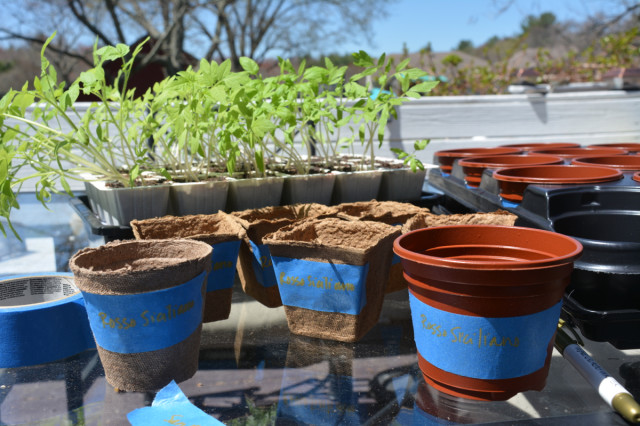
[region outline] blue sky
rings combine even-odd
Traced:
[[[392,53],[401,52],[405,42],[410,52],[416,52],[430,42],[434,51],[450,51],[463,39],[471,40],[476,47],[495,35],[500,37],[511,36],[520,32],[520,24],[528,14],[538,15],[548,11],[553,12],[560,21],[571,20],[582,21],[585,16],[602,10],[615,11],[621,1],[613,0],[514,0],[512,5],[505,13],[499,14],[500,6],[506,4],[507,0],[399,0],[390,7],[386,16],[375,23],[374,47],[368,46],[365,41],[355,44],[346,43],[342,45],[342,50],[336,53],[348,53],[361,49],[377,56],[383,52]]]

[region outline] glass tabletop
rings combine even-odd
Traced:
[[[450,396],[426,385],[419,371],[406,290],[386,295],[380,319],[376,326],[357,343],[345,343],[294,335],[289,333],[284,308],[267,308],[245,295],[236,287],[229,319],[204,325],[201,341],[199,369],[193,377],[178,385],[192,403],[225,424],[401,425],[438,424],[627,424],[624,420],[610,408],[572,366],[555,351],[545,390],[524,392],[504,402],[480,402]],[[0,424],[66,425],[71,424],[104,425],[127,425],[127,413],[150,404],[155,396],[153,392],[119,392],[106,382],[102,366],[95,350],[89,350],[66,359],[41,365],[0,370]],[[585,348],[600,365],[638,397],[640,393],[640,350],[618,350],[609,344],[585,341]]]

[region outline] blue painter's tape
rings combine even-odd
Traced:
[[[143,407],[128,413],[127,418],[132,426],[166,425],[205,426],[224,426],[224,424],[206,413],[191,403],[176,383],[173,381],[158,392],[150,407]]]
[[[502,207],[509,208],[514,208],[518,207],[519,203],[518,203],[501,198],[500,200]]]
[[[304,308],[317,311],[343,313],[358,315],[366,303],[366,293],[365,282],[369,268],[368,264],[360,266],[320,262],[273,256],[272,258],[277,276],[281,298],[284,305]]]
[[[425,360],[442,370],[462,376],[480,379],[504,379],[520,377],[534,372],[543,367],[546,359],[548,345],[555,332],[561,309],[561,302],[539,313],[515,317],[497,318],[489,318],[461,315],[439,310],[422,302],[410,293],[410,304],[415,340],[418,351]]]
[[[110,351],[121,353],[139,353],[167,348],[182,341],[192,334],[201,323],[203,303],[201,291],[206,271],[186,283],[163,290],[143,293],[122,295],[101,295],[83,292],[90,324],[97,344]]]
[[[357,426],[362,424],[359,414],[357,393],[353,391],[354,387],[354,378],[349,376],[330,374],[318,377],[318,373],[313,370],[295,368],[285,368],[282,373],[282,379],[277,408],[277,418],[284,424],[309,425],[326,425]]]
[[[0,368],[9,368],[41,364],[65,358],[96,347],[88,322],[84,301],[81,294],[75,285],[72,273],[44,273],[12,276],[0,281]]]
[[[233,286],[236,270],[236,266],[240,244],[240,240],[232,241],[219,243],[212,245],[213,249],[212,256],[212,269],[208,276],[207,283],[207,292],[218,290],[231,288]]]
[[[258,245],[251,241],[250,240],[253,256],[252,263],[256,279],[263,287],[273,287],[278,283],[274,269],[273,264],[268,246],[265,244]]]

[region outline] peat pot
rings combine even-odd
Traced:
[[[116,389],[128,391],[156,391],[174,380],[178,382],[189,379],[197,371],[207,273],[211,270],[212,246],[203,242],[184,239],[115,241],[96,248],[85,248],[74,254],[69,263],[77,286],[82,292],[90,325],[107,381]]]
[[[245,230],[228,214],[221,211],[215,214],[207,214],[179,216],[167,216],[139,221],[135,220],[130,223],[135,238],[139,240],[180,238],[191,239],[204,242],[212,246],[213,250],[211,258],[211,271],[208,275],[203,322],[207,323],[226,319],[229,317],[238,256],[241,242],[245,235]]]
[[[616,181],[622,179],[623,175],[619,170],[600,166],[561,165],[542,165],[540,166],[533,166],[511,167],[499,169],[493,172],[493,178],[497,180],[501,198],[511,202],[518,203],[522,201],[523,193],[527,186],[531,184],[546,185],[578,185],[602,183]]]
[[[445,393],[470,399],[487,400],[506,400],[523,391],[544,389],[565,289],[569,283],[574,261],[582,252],[582,245],[573,238],[552,232],[530,228],[483,225],[463,225],[426,228],[405,233],[394,241],[394,252],[401,258],[405,276],[409,285],[409,297],[419,366],[427,383]]]

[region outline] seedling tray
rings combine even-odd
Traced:
[[[516,225],[550,230],[572,236],[581,242],[584,248],[582,257],[575,262],[570,285],[567,290],[563,307],[563,317],[578,327],[586,338],[596,341],[608,341],[619,349],[640,348],[640,337],[637,332],[640,326],[640,242],[640,185],[632,179],[632,173],[625,173],[623,179],[615,182],[592,185],[529,185],[524,192],[522,202],[518,204],[505,203],[500,199],[498,185],[489,170],[485,170],[480,187],[472,188],[465,184],[460,169],[455,166],[451,175],[442,174],[439,170],[432,170],[429,175],[429,183],[461,204],[478,211],[492,211],[499,208],[507,210],[517,215]]]
[[[88,198],[86,195],[81,195],[70,199],[70,205],[82,220],[87,231],[95,235],[104,237],[106,243],[114,240],[133,239],[134,237],[132,229],[130,226],[125,226],[107,225],[101,222],[97,214],[93,212],[90,206]]]

